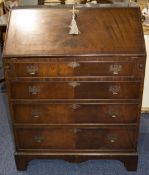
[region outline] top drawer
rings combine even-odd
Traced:
[[[116,61],[115,62],[109,61],[104,62],[102,61],[92,61],[94,62],[88,61],[66,61],[64,62],[27,62],[29,63],[23,62],[25,63],[16,62],[12,64],[12,70],[8,76],[11,77],[13,76],[14,78],[19,77],[17,78],[26,77],[63,77],[68,76],[66,77],[75,76],[137,76],[138,72],[137,64],[133,61],[122,61],[124,62]]]

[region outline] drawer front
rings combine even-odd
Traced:
[[[17,128],[16,131],[18,149],[72,149],[127,149],[135,149],[136,145],[136,135],[135,128],[128,128],[88,128],[84,129],[78,128],[43,128],[45,129],[37,128],[27,128],[23,129]]]
[[[28,83],[23,83],[19,82],[11,83],[10,96],[13,99],[123,99],[138,99],[140,96],[140,83],[138,82],[77,82],[74,81],[70,82],[54,82],[32,83],[26,82]]]
[[[15,123],[46,123],[44,124],[51,123],[133,123],[137,122],[138,110],[138,105],[136,104],[85,104],[74,103],[70,104],[14,104],[12,105],[14,120]]]
[[[91,128],[87,128],[89,129],[77,129],[76,134],[77,132],[76,143],[76,147],[80,149],[120,149],[135,149],[136,145],[136,135],[135,128],[101,128],[97,129]]]
[[[113,62],[95,62],[89,62],[91,61],[85,62],[81,62],[73,61],[71,62],[51,62],[23,63],[14,63],[15,76],[18,77],[47,77],[66,76],[135,76],[136,66],[134,62],[133,61],[125,62],[121,62],[117,61]]]
[[[44,128],[32,129],[34,128],[22,129],[18,128],[20,129],[16,129],[17,146],[18,144],[19,148],[26,149],[71,149],[75,148],[75,137],[74,130],[72,129],[64,129],[66,128],[55,129],[51,128],[51,129]]]

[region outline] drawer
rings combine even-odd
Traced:
[[[78,103],[66,104],[36,104],[30,103],[32,104],[12,104],[13,114],[15,124],[16,123],[33,123],[38,124],[43,123],[47,124],[48,123],[55,123],[59,124],[64,123],[117,123],[133,123],[137,122],[138,110],[138,105],[136,104],[82,104]]]
[[[74,131],[73,129],[61,128],[62,129],[55,128],[57,129],[49,128],[31,128],[23,129],[17,128],[16,130],[17,146],[18,144],[19,148],[26,149],[71,149],[75,148],[75,136]]]
[[[92,128],[80,129],[76,129],[77,136],[76,137],[76,148],[81,149],[121,149],[135,149],[136,147],[136,135],[135,128],[128,127],[130,129],[121,127],[116,128],[112,127],[114,128]]]
[[[110,61],[105,62],[101,61],[93,61],[95,62],[87,61],[78,61],[80,62],[75,61],[69,62],[71,61],[67,62],[50,62],[22,63],[15,63],[13,64],[14,68],[13,67],[14,72],[13,72],[15,77],[52,77],[61,76],[59,77],[68,76],[135,76],[137,68],[136,69],[137,65],[134,61],[127,61],[123,62],[117,61],[114,62]]]
[[[10,97],[13,99],[136,99],[140,98],[140,83],[138,82],[77,82],[73,81],[71,82],[39,82],[41,83],[35,82],[28,82],[24,83],[20,82],[15,82],[11,83],[10,93]]]
[[[135,128],[133,127],[126,128],[122,127],[113,128],[115,127],[112,127],[108,128],[17,128],[16,131],[16,137],[18,148],[19,149],[135,149],[136,147],[136,135]]]

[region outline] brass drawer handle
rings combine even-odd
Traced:
[[[109,116],[112,118],[116,118],[120,115],[117,113],[110,113],[109,111]]]
[[[80,84],[79,82],[72,81],[74,82],[69,82],[68,84],[74,88],[81,85]]]
[[[81,105],[76,104],[71,104],[69,107],[75,110],[81,107],[79,106]]]
[[[108,116],[110,116],[112,118],[116,118],[121,115],[121,114],[120,110],[115,108],[116,107],[110,107],[108,110],[108,114],[107,112]]]
[[[114,75],[118,75],[121,70],[122,72],[122,65],[121,65],[113,64],[115,65],[110,65],[109,69],[113,74]]]
[[[110,139],[111,144],[112,143],[115,143],[117,141],[114,139]]]
[[[42,143],[43,142],[45,138],[42,136],[36,136],[33,138],[35,142],[40,143]]]
[[[37,115],[34,115],[31,117],[35,118],[39,118],[41,116]]]
[[[71,62],[67,64],[67,66],[73,68],[73,69],[79,67],[81,65],[79,63],[74,61],[75,62]]]
[[[114,114],[110,116],[113,118],[117,118],[117,115]]]
[[[118,85],[112,85],[109,87],[109,91],[112,92],[113,95],[117,95],[120,91],[120,86]]]
[[[37,95],[40,91],[40,87],[34,86],[29,86],[29,93],[32,95]]]
[[[41,112],[37,109],[32,109],[31,114],[32,117],[35,118],[39,118],[41,114]]]
[[[28,65],[26,66],[27,72],[29,75],[35,75],[38,71],[38,66],[36,65]]]
[[[107,137],[109,142],[111,143],[115,143],[117,140],[117,136],[115,135],[108,135],[108,137]]]

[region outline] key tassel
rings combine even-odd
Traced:
[[[73,35],[77,35],[81,33],[80,32],[77,25],[75,18],[75,10],[73,5],[72,18],[72,20],[70,26],[69,25],[70,29],[69,34]]]

